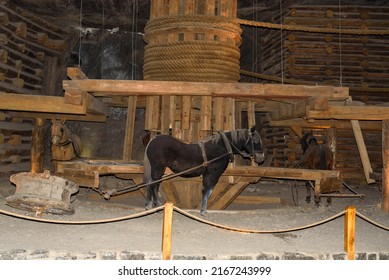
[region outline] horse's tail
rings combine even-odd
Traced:
[[[147,144],[144,155],[144,160],[143,164],[144,168],[144,174],[143,181],[144,183],[148,183],[151,179],[151,166],[150,161],[148,157],[147,152],[148,145]]]

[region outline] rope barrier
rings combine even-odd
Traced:
[[[200,218],[181,209],[174,206],[174,210],[183,215],[202,223],[219,228],[231,231],[239,232],[244,233],[267,234],[280,233],[290,232],[294,231],[298,231],[310,228],[323,224],[336,219],[344,215],[346,211],[344,211],[322,220],[314,223],[299,227],[285,229],[275,230],[257,230],[245,229],[228,226],[223,225],[216,223]]]
[[[356,216],[357,216],[362,219],[371,224],[386,231],[389,231],[389,227],[387,227],[381,224],[376,222],[362,214],[358,212],[356,212]]]
[[[50,219],[45,219],[14,213],[6,210],[0,209],[0,214],[2,214],[16,218],[17,218],[39,222],[58,224],[82,225],[89,224],[96,224],[109,223],[121,221],[138,218],[150,215],[158,212],[165,208],[163,207],[165,206],[161,206],[159,207],[133,214],[114,218],[101,219],[97,220],[73,221],[65,221]]]

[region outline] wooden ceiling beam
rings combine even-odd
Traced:
[[[349,120],[367,120],[371,121],[384,120],[389,119],[389,107],[373,106],[352,106],[354,105],[347,106],[329,105],[326,110],[312,110],[308,111],[307,116],[310,119],[326,119]]]
[[[224,83],[190,82],[168,81],[119,80],[85,79],[87,80],[63,80],[63,86],[65,90],[78,88],[79,90],[89,92],[95,96],[110,96],[121,95],[123,96],[136,95],[140,96],[145,95],[181,95],[227,97],[254,99],[278,98],[293,99],[299,99],[308,98],[314,96],[320,96],[329,98],[332,100],[343,100],[349,97],[349,91],[347,87],[319,86],[293,85],[269,84],[245,83]]]

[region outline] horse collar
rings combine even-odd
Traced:
[[[231,145],[229,140],[223,131],[219,131],[218,133],[220,134],[223,140],[225,146],[227,150],[228,154],[230,158],[230,162],[233,162],[234,160],[234,156]]]

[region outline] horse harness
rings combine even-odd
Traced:
[[[229,155],[229,161],[232,162],[234,161],[234,157],[233,148],[243,157],[248,157],[252,159],[253,155],[240,150],[236,147],[234,145],[227,137],[224,131],[218,131],[222,139],[227,151],[227,153],[225,153]],[[208,161],[203,142],[199,142],[198,144],[200,148],[203,159],[203,164],[207,165]],[[244,145],[244,146],[251,140],[252,147],[252,151],[254,151],[254,143],[252,138],[252,134],[253,133],[249,132],[249,136],[246,141]]]
[[[57,143],[56,146],[65,146],[71,144],[78,158],[80,156],[76,149],[75,144],[71,138],[69,134],[68,136],[68,139],[66,141]],[[57,137],[62,140],[63,136],[63,132],[62,135],[52,134],[52,138],[56,136]],[[62,125],[61,125],[64,130],[67,129]]]

